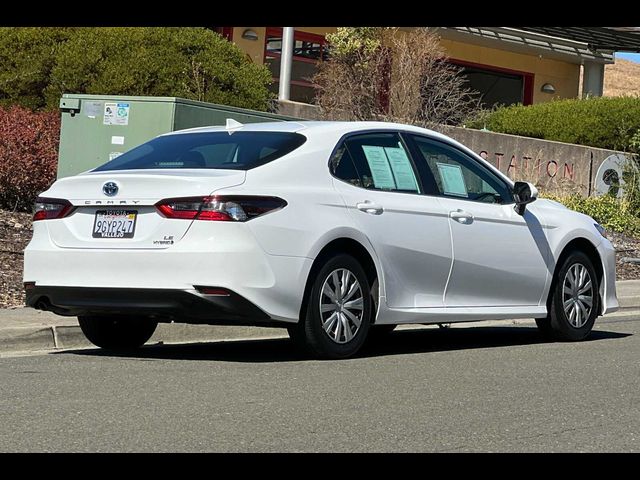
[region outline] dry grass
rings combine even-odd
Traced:
[[[637,63],[621,59],[617,59],[615,64],[605,66],[604,85],[604,96],[612,97],[628,95],[640,95],[640,63]]]

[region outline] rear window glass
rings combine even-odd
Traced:
[[[299,134],[286,132],[221,132],[210,132],[206,133],[188,133],[158,137],[123,154],[93,171],[105,171],[139,169],[224,169],[247,170],[266,164],[291,152],[303,144],[307,138]]]

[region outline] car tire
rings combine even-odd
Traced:
[[[340,359],[352,356],[362,347],[369,331],[372,305],[368,281],[364,270],[356,259],[346,254],[341,254],[328,259],[317,273],[307,296],[303,316],[297,325],[289,328],[289,334],[292,340],[308,354],[316,358],[329,359]]]
[[[112,350],[128,350],[140,347],[150,339],[157,327],[157,322],[146,319],[134,318],[127,316],[80,316],[78,319],[81,330],[89,341],[100,348]]]
[[[566,258],[558,272],[553,288],[548,316],[542,324],[543,333],[547,328],[554,339],[562,341],[577,341],[584,340],[590,333],[600,310],[599,284],[597,274],[590,258],[584,252],[574,251]]]

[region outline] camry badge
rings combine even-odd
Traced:
[[[114,182],[108,182],[103,185],[102,189],[103,193],[107,196],[113,197],[114,196],[118,193],[118,189],[119,189],[116,183]]]

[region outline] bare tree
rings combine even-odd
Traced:
[[[338,29],[338,34],[327,36],[331,49],[331,58],[320,65],[318,74],[313,79],[318,88],[316,102],[320,106],[323,117],[328,119],[393,121],[436,128],[440,125],[456,125],[480,111],[479,95],[466,87],[464,78],[460,74],[460,68],[450,64],[439,42],[439,36],[427,28],[417,28],[407,31],[391,28],[366,29],[364,33],[356,28]]]
[[[317,88],[316,103],[320,106],[323,118],[341,120],[365,120],[378,119],[385,114],[381,99],[384,88],[384,70],[387,60],[386,52],[381,48],[384,30],[376,28],[339,28],[337,33],[327,37],[331,47],[331,56],[329,60],[320,63],[318,72],[312,79]]]

